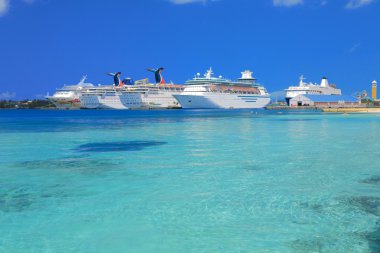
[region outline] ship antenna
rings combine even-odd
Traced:
[[[299,86],[303,86],[304,84],[304,82],[303,82],[306,78],[305,79],[304,75],[301,75],[299,79],[300,79]]]
[[[84,75],[80,81],[79,84],[84,84],[85,80],[87,79],[87,75]]]
[[[206,71],[205,78],[207,79],[211,79],[212,73],[213,75],[212,68],[211,66],[209,69],[209,70]]]

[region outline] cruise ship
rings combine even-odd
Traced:
[[[80,81],[78,84],[74,85],[66,85],[59,89],[51,96],[46,96],[46,100],[47,99],[51,102],[59,109],[76,109],[83,108],[84,105],[81,103],[81,99],[82,91],[87,88],[91,88],[95,86],[91,83],[85,83],[86,77],[85,75]]]
[[[181,108],[181,106],[173,96],[175,94],[179,94],[184,90],[184,85],[166,84],[163,80],[161,74],[160,80],[156,80],[156,84],[149,83],[149,79],[147,78],[134,82],[133,85],[125,85],[118,87],[112,86],[99,86],[95,88],[89,88],[84,90],[81,97],[83,108],[100,109],[162,109]]]
[[[95,85],[91,83],[85,83],[86,77],[85,75],[77,85],[66,85],[56,91],[53,96],[45,96],[50,101],[59,109],[126,109],[139,108],[143,106],[143,104],[140,93],[132,91],[131,92],[127,86],[120,87],[116,87],[112,85]]]
[[[90,83],[85,83],[86,77],[85,77],[76,85],[69,85],[59,89],[56,92],[53,96],[47,96],[46,98],[53,103],[60,109],[154,109],[177,108],[181,108],[181,106],[173,96],[175,94],[180,94],[184,89],[184,85],[165,84],[167,83],[161,81],[157,84],[150,84],[148,78],[134,82],[134,85],[124,85],[120,86],[108,85],[98,85],[96,86]]]
[[[322,78],[320,85],[315,83],[306,83],[304,82],[305,78],[302,74],[300,77],[299,85],[297,86],[291,86],[287,89],[285,89],[285,98],[288,105],[289,105],[289,103],[290,99],[302,94],[302,95],[306,94],[313,95],[341,95],[341,90],[336,88],[336,86],[328,83],[328,79],[325,77]]]
[[[252,72],[248,70],[241,73],[242,77],[235,81],[232,81],[221,76],[217,77],[213,77],[213,72],[211,67],[202,77],[198,72],[195,77],[185,83],[186,87],[182,93],[174,96],[182,106],[183,108],[216,109],[220,108],[229,109],[260,108],[265,107],[270,101],[270,96],[264,87],[256,83],[256,78],[252,77]]]
[[[181,106],[173,96],[175,94],[180,94],[184,89],[181,85],[163,84],[157,85],[148,83],[143,85],[134,85],[124,89],[116,88],[105,90],[93,89],[95,90],[89,89],[85,90],[80,98],[82,104],[82,108],[91,109],[116,109],[120,110],[125,109],[170,109],[181,108]]]

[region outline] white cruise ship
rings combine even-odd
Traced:
[[[147,84],[141,85],[135,85],[122,88],[114,87],[110,86],[110,88],[103,90],[99,89],[88,89],[83,91],[80,98],[83,108],[90,109],[116,109],[120,110],[125,109],[156,109],[177,108],[181,107],[177,100],[173,96],[173,94],[179,94],[183,91],[183,87],[180,85],[170,85],[166,84],[162,85]]]
[[[60,109],[122,109],[169,108],[180,108],[181,106],[173,96],[175,94],[179,94],[183,91],[184,87],[183,85],[164,84],[150,84],[147,78],[145,79],[136,81],[134,85],[125,85],[121,87],[116,87],[113,85],[98,85],[96,86],[90,83],[85,83],[86,76],[76,85],[71,85],[58,89],[56,93],[52,96],[45,97]]]
[[[129,91],[128,86],[116,87],[112,85],[98,85],[96,86],[91,83],[85,83],[86,77],[85,75],[77,85],[67,85],[57,90],[53,96],[47,96],[46,98],[54,104],[59,109],[124,109],[139,108],[143,106],[143,103],[141,98],[141,94],[133,91]]]
[[[83,107],[81,100],[82,91],[87,88],[91,88],[95,86],[94,85],[90,83],[85,83],[86,77],[85,75],[80,81],[78,84],[74,85],[66,85],[59,89],[51,96],[46,96],[46,100],[47,99],[51,102],[59,109],[78,109]]]
[[[242,77],[236,81],[232,81],[224,78],[222,76],[214,77],[211,67],[202,78],[199,72],[193,79],[189,80],[184,85],[188,85],[180,95],[173,95],[184,108],[215,109],[219,108],[232,109],[257,108],[264,108],[270,101],[270,96],[264,87],[256,83],[256,78],[252,77],[252,72],[247,70],[242,73]]]
[[[289,103],[290,99],[302,94],[319,95],[341,95],[341,90],[336,88],[336,86],[328,83],[328,79],[325,77],[322,78],[321,83],[320,85],[315,83],[305,83],[304,80],[305,80],[304,76],[300,76],[300,81],[298,86],[291,86],[287,89],[285,89],[285,98],[288,105],[289,105]]]

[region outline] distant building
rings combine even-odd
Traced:
[[[305,95],[299,95],[291,99],[290,100],[290,106],[294,107],[301,106],[326,107],[349,107],[356,106],[360,105],[360,100],[356,98],[351,96],[341,95],[309,95],[303,94]]]
[[[377,100],[377,82],[375,79],[372,83],[372,98],[373,100]]]

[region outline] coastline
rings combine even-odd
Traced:
[[[324,108],[323,107],[322,112],[331,113],[380,113],[380,108],[368,107],[370,108],[364,107],[360,108],[356,107],[357,108]]]

